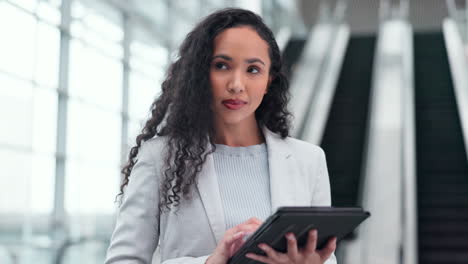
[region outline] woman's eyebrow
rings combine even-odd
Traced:
[[[261,59],[257,58],[250,58],[243,60],[247,63],[251,63],[258,62],[264,65],[265,67],[265,64]],[[213,60],[217,58],[221,58],[228,61],[233,61],[233,59],[229,56],[222,54],[217,55],[213,56]]]
[[[249,58],[251,59],[246,59],[245,62],[250,63],[258,62],[264,65],[265,67],[265,63],[261,60],[258,58]]]

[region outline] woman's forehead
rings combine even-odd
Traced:
[[[220,54],[224,54],[233,57],[240,57],[244,58],[251,57],[259,57],[263,60],[269,60],[269,47],[266,41],[261,38],[255,30],[249,27],[245,26],[241,27],[230,28],[223,31],[215,38],[214,43],[214,55]]]

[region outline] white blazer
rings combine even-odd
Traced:
[[[209,155],[198,177],[197,187],[190,202],[183,201],[175,212],[164,213],[157,219],[157,207],[159,200],[159,194],[158,189],[164,163],[163,151],[165,146],[165,137],[156,137],[145,142],[140,149],[136,164],[133,168],[118,215],[107,253],[106,264],[126,264],[130,263],[151,264],[153,254],[159,242],[162,264],[180,263],[203,264],[216,247],[217,243],[221,240],[226,229],[223,208],[213,161],[212,155]],[[270,180],[270,187],[272,212],[281,206],[331,206],[329,179],[323,149],[309,143],[288,137],[284,139],[265,128],[263,130],[267,146]],[[333,253],[325,264],[336,264],[336,259]]]

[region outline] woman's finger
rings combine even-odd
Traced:
[[[239,225],[240,228],[244,230],[247,229],[251,230],[255,230],[259,228],[260,226],[259,224],[253,223],[246,223],[248,224],[243,224]]]
[[[246,222],[243,223],[248,223],[260,225],[262,224],[262,221],[259,219],[255,217],[253,217],[249,218]]]
[[[243,239],[240,239],[236,240],[236,241],[232,243],[229,257],[231,257],[242,247],[245,242],[244,243]]]
[[[326,246],[322,249],[317,251],[323,261],[327,260],[330,256],[335,250],[336,248],[336,243],[337,239],[338,238],[334,237],[330,239],[329,240]]]
[[[258,255],[251,253],[247,253],[245,256],[248,258],[255,260],[260,262],[267,263],[267,264],[271,262],[270,261],[268,257]]]
[[[229,250],[231,249],[231,245],[233,244],[243,236],[244,232],[241,231],[227,237],[224,242],[224,248],[225,250]]]
[[[267,255],[269,258],[274,259],[278,259],[278,253],[272,248],[266,244],[262,243],[257,246],[264,251]]]
[[[293,233],[289,233],[285,235],[287,242],[287,253],[291,260],[296,260],[298,256],[298,255],[297,241]]]
[[[254,229],[254,226],[252,225],[237,225],[229,230],[228,232],[232,234],[235,234],[239,232],[247,233]]]
[[[309,254],[315,252],[317,244],[317,230],[315,229],[311,230],[310,230],[308,234],[308,238],[306,246],[305,252]]]

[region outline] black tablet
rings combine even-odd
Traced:
[[[261,243],[266,243],[276,250],[282,252],[287,252],[287,242],[285,236],[286,233],[290,232],[294,233],[300,249],[306,245],[309,230],[313,229],[317,229],[318,233],[317,249],[323,248],[331,237],[336,236],[338,241],[354,230],[357,226],[370,216],[369,212],[364,211],[360,208],[315,207],[281,207],[272,215],[250,236],[242,247],[238,250],[236,254],[229,259],[229,264],[239,264],[254,263],[258,262],[244,256],[249,252],[261,255],[266,255],[263,251],[257,247]]]

